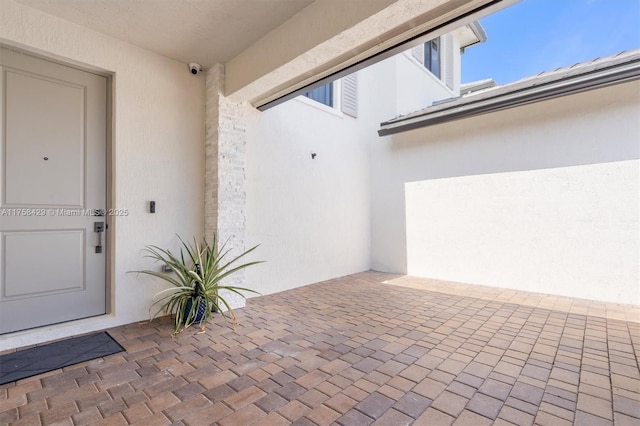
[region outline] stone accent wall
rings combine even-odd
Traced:
[[[230,250],[228,257],[236,256],[245,250],[246,207],[245,174],[246,150],[246,127],[244,113],[245,105],[228,99],[223,95],[225,78],[223,65],[217,64],[206,71],[205,82],[206,87],[205,192],[205,236],[209,242],[215,232],[221,244],[225,242]],[[227,279],[226,285],[246,286],[245,271],[240,271]],[[245,306],[244,299],[233,293],[227,293],[225,298],[233,308]]]

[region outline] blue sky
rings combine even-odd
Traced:
[[[462,82],[468,82],[492,77],[499,84],[505,84],[527,76],[603,56],[640,47],[640,0],[523,0],[514,5],[479,20],[489,37],[485,43],[469,47],[462,56]]]

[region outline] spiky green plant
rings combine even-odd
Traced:
[[[162,263],[173,271],[168,273],[151,270],[131,271],[158,277],[174,286],[154,294],[153,302],[150,308],[151,321],[162,313],[174,315],[174,335],[195,323],[199,306],[205,305],[204,317],[198,322],[203,332],[207,321],[212,317],[214,312],[220,312],[223,318],[234,323],[236,318],[230,305],[220,293],[222,289],[245,297],[241,292],[258,293],[251,289],[221,284],[222,280],[242,269],[263,262],[257,261],[234,265],[240,259],[255,250],[258,246],[253,247],[228,261],[224,260],[230,251],[224,242],[220,247],[215,233],[211,245],[205,240],[201,243],[194,237],[192,242],[186,242],[178,235],[181,245],[179,256],[152,244],[146,247],[147,257]],[[157,307],[156,313],[151,314],[153,307]]]

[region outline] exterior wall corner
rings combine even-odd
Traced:
[[[230,100],[224,96],[225,70],[223,64],[217,64],[206,71],[205,80],[206,117],[205,138],[205,207],[204,230],[205,238],[210,242],[215,232],[220,245],[226,244],[226,248],[230,249],[229,258],[243,253],[245,249],[246,227],[246,191],[245,187],[246,175],[245,169],[246,159],[246,119],[244,111],[244,104]],[[245,273],[241,270],[226,279],[224,284],[244,287]],[[225,298],[233,308],[243,307],[245,303],[244,299],[234,293],[226,293]]]

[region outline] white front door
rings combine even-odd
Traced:
[[[1,93],[0,118],[0,334],[98,315],[105,313],[105,232],[97,234],[94,223],[105,223],[106,217],[94,216],[94,209],[106,209],[106,127],[107,105],[106,100],[107,78],[10,50],[0,48]]]

